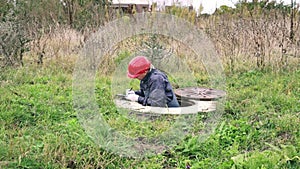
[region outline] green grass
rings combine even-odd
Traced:
[[[300,168],[300,132],[299,128],[300,120],[300,71],[274,73],[254,70],[227,75],[227,99],[225,105],[225,113],[215,133],[203,142],[198,142],[197,133],[203,126],[199,125],[204,116],[199,115],[198,124],[194,126],[189,135],[171,149],[163,153],[143,159],[123,158],[116,154],[111,153],[95,143],[86,133],[77,118],[77,114],[73,108],[72,87],[72,71],[68,71],[58,66],[51,65],[47,67],[38,67],[32,66],[16,69],[9,69],[1,70],[0,81],[0,168],[31,168],[35,169],[42,168],[104,168],[184,168],[189,165],[193,168],[246,168],[261,169],[265,168],[292,169]],[[100,113],[114,129],[132,137],[151,137],[160,134],[173,123],[175,117],[169,116],[164,116],[152,121],[133,121],[120,114],[120,110],[115,107],[111,99],[111,82],[109,77],[99,77],[96,81],[96,98]],[[204,82],[201,78],[198,83]]]

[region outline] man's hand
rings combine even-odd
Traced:
[[[126,89],[126,96],[130,94],[135,94],[135,92],[131,89]]]
[[[137,102],[139,97],[139,95],[137,95],[134,93],[129,93],[131,94],[127,94],[125,98],[128,100]]]

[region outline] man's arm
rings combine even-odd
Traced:
[[[135,93],[136,94],[142,97],[145,97],[144,92],[142,90],[139,90],[135,91]]]

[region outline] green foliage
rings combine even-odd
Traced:
[[[64,12],[62,16],[63,18],[63,22],[67,23],[68,24],[72,27],[78,30],[91,29],[96,29],[100,26],[104,24],[104,22],[109,18],[105,18],[108,12],[107,8],[106,8],[110,2],[111,1],[105,0],[90,0],[86,1],[78,0],[74,1],[68,0],[63,0],[65,1],[61,1],[60,8],[62,8]]]
[[[286,168],[294,169],[299,166],[300,139],[299,126],[300,121],[299,114],[300,110],[299,101],[300,71],[274,73],[265,71],[253,70],[227,75],[227,100],[225,106],[225,113],[215,131],[212,135],[203,141],[198,141],[201,136],[200,132],[203,127],[201,119],[205,118],[207,114],[199,114],[193,127],[185,138],[173,148],[157,155],[141,159],[125,158],[112,153],[100,147],[86,134],[77,117],[77,113],[73,108],[72,85],[72,71],[67,71],[58,65],[52,65],[48,67],[37,67],[33,66],[14,69],[9,68],[1,70],[0,79],[0,168],[69,168],[128,168],[184,168],[188,166],[195,168]],[[109,77],[96,77],[95,94],[99,110],[107,122],[115,129],[130,137],[150,137],[158,135],[171,125],[174,118],[173,116],[163,116],[154,121],[133,120],[114,106],[111,88],[112,82]],[[119,56],[127,58],[126,53]]]
[[[131,55],[129,51],[124,51],[123,53],[122,51],[114,61],[116,65],[117,63],[117,65],[121,63],[123,59],[124,59],[130,56]]]
[[[221,14],[229,14],[234,12],[234,9],[225,5],[220,6],[217,10],[216,13]]]
[[[174,6],[170,7],[170,8],[166,10],[166,13],[176,16],[180,18],[182,18],[192,23],[195,23],[196,16],[196,12],[194,11],[190,11],[188,8],[184,7],[186,8],[181,7]]]
[[[264,10],[266,13],[267,11],[269,12],[273,10],[278,10],[285,13],[290,13],[291,9],[293,9],[293,6],[289,5],[291,4],[286,5],[282,2],[270,1],[272,2],[266,1],[256,1],[248,2],[242,1],[235,4],[236,8],[235,10],[238,11],[246,10],[251,11],[260,10],[260,11]]]
[[[7,1],[5,0],[1,0],[0,3],[0,20],[1,22],[7,20],[6,17],[12,9],[13,8],[13,4],[11,3],[7,3]]]
[[[0,67],[7,66],[12,66],[16,64],[23,64],[23,56],[24,52],[29,51],[28,44],[30,41],[29,37],[23,25],[19,23],[13,21],[9,21],[4,23],[0,23],[0,29],[1,27],[0,36],[0,55],[4,56],[4,58],[3,63],[0,62]]]
[[[273,169],[285,168],[289,169],[296,168],[294,169],[299,168],[300,161],[299,154],[294,146],[290,145],[282,145],[279,147],[266,143],[269,146],[270,150],[266,150],[261,152],[257,151],[252,152],[244,154],[240,154],[231,158],[234,162],[233,168],[247,168],[251,169],[260,168],[275,168]]]

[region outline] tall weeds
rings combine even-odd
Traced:
[[[300,35],[299,25],[300,19],[298,9],[294,8],[272,9],[266,9],[255,5],[253,9],[243,8],[243,10],[213,15],[207,18],[200,19],[198,24],[202,26],[214,42],[216,47],[216,49],[226,64],[230,71],[234,71],[243,66],[261,69],[271,68],[274,70],[288,69],[294,66],[298,66],[300,62]]]

